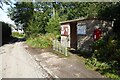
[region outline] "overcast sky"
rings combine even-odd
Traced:
[[[9,8],[9,6],[3,3],[3,7],[2,5],[3,9],[4,10],[0,9],[0,21],[5,21],[3,22],[9,23],[15,25],[14,23],[15,22],[11,20],[7,15],[7,8]],[[13,2],[14,2],[14,1],[13,0]]]

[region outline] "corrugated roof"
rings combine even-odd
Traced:
[[[81,20],[85,20],[87,18],[78,18],[80,19],[69,20],[65,21],[61,21],[60,24],[72,22],[81,21]]]
[[[62,21],[61,20],[60,24],[68,23],[81,21],[86,20],[96,19],[97,20],[109,20],[107,19],[101,19],[94,17],[96,18],[88,18],[85,17],[81,18],[72,20]]]

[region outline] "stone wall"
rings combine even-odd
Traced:
[[[86,35],[77,35],[77,50],[86,51],[91,50],[91,45],[94,41],[93,40],[93,32],[95,28],[95,26],[99,26],[102,30],[102,35],[105,36],[112,28],[111,29],[112,25],[112,22],[111,21],[97,20],[83,20],[85,21],[80,21],[77,23],[82,23],[86,25]]]

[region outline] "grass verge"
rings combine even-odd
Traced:
[[[110,65],[115,62],[108,63],[104,62],[101,62],[99,61],[95,58],[88,58],[90,59],[86,59],[85,63],[87,68],[97,71],[103,75],[108,78],[115,78],[120,79],[119,70],[118,71],[113,67]]]
[[[32,37],[27,39],[26,42],[26,43],[32,47],[37,48],[47,48],[52,46],[52,41],[54,37],[54,35],[52,34],[47,34],[45,35],[40,35],[36,37]]]
[[[12,32],[12,36],[15,37],[20,38],[24,38],[25,36],[25,34],[21,34],[17,32]]]

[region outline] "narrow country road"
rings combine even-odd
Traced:
[[[23,42],[17,42],[13,44],[7,44],[1,47],[0,48],[0,60],[1,58],[0,63],[0,78],[48,78],[50,77],[46,71],[39,65],[38,65],[30,55],[24,48],[23,46]]]

